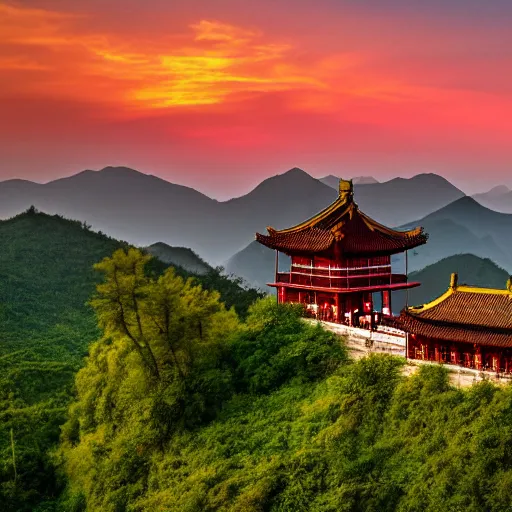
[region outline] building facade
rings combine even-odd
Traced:
[[[428,304],[404,309],[396,324],[408,333],[407,357],[411,359],[427,360],[467,367],[477,370],[486,370],[510,373],[512,369],[512,285],[510,279],[505,290],[490,289],[459,285],[457,274],[452,274],[450,286],[446,293]]]
[[[407,251],[425,243],[428,238],[421,227],[408,231],[399,231],[383,226],[360,211],[354,200],[352,181],[340,180],[338,198],[329,206],[313,217],[291,228],[280,230],[267,227],[268,235],[256,233],[256,241],[276,251],[276,263],[275,280],[269,286],[276,288],[278,301],[303,304],[307,314],[322,320],[370,328],[384,316],[392,316],[392,292],[417,286],[421,283],[408,281],[407,264],[404,274],[392,273],[391,256],[403,252],[407,262]],[[291,256],[291,266],[288,272],[278,272],[279,252]],[[374,312],[373,296],[376,292],[381,294],[381,312]]]

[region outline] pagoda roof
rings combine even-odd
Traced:
[[[449,341],[505,347],[512,347],[512,287],[509,282],[508,290],[501,290],[457,285],[457,274],[452,274],[452,281],[449,289],[443,295],[431,302],[422,306],[410,307],[403,310],[398,320],[404,330],[411,333],[427,337]]]
[[[400,231],[389,228],[377,222],[361,212],[353,197],[353,185],[351,181],[340,180],[339,193],[338,198],[329,206],[309,219],[295,226],[285,229],[277,230],[267,226],[268,236],[256,232],[256,240],[267,247],[289,254],[298,253],[317,253],[331,250],[336,247],[340,254],[353,255],[387,255],[402,252],[426,243],[428,237],[421,227],[407,231]]]

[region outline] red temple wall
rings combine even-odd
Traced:
[[[296,284],[317,287],[352,288],[371,286],[380,286],[397,282],[405,282],[405,276],[392,275],[391,268],[390,256],[381,256],[370,258],[348,258],[336,260],[317,256],[310,257],[300,256],[292,256],[291,273],[279,273],[278,277],[280,281]]]
[[[512,349],[453,342],[422,337],[413,334],[409,334],[408,341],[408,359],[417,359],[457,365],[478,370],[488,370],[504,372],[508,373],[512,371]]]

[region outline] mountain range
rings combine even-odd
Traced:
[[[31,205],[44,212],[57,214],[87,222],[93,229],[105,232],[110,236],[141,246],[149,246],[159,241],[174,246],[190,248],[210,263],[216,265],[224,262],[251,242],[256,231],[264,231],[267,225],[282,228],[295,224],[317,213],[336,198],[337,191],[297,168],[265,180],[246,195],[223,202],[217,201],[191,188],[170,183],[157,177],[122,167],[108,167],[99,171],[87,170],[73,176],[42,184],[21,180],[0,182],[0,218],[7,218],[27,209]],[[422,174],[409,179],[397,178],[388,182],[355,185],[356,200],[365,212],[386,225],[400,225],[429,214],[464,196],[462,192],[442,177],[432,174]]]
[[[422,225],[429,234],[429,239],[428,243],[415,249],[410,254],[409,262],[411,270],[417,270],[448,256],[468,252],[483,257],[487,257],[512,274],[512,214],[499,213],[483,206],[471,197],[465,196],[426,216],[401,227],[406,228],[418,225]]]

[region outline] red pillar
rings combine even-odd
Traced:
[[[479,370],[482,368],[482,354],[480,346],[476,347],[476,348],[474,356],[475,368]]]

